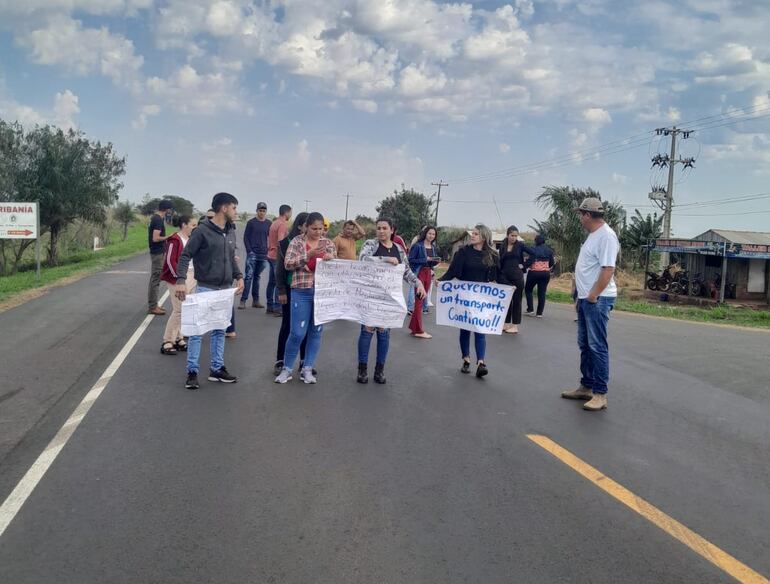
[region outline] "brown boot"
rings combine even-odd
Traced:
[[[594,396],[592,390],[587,388],[581,384],[577,389],[566,391],[561,394],[561,397],[566,399],[585,400],[591,400]]]
[[[583,404],[583,409],[590,411],[599,411],[607,408],[607,399],[606,394],[594,394],[591,400]]]
[[[165,310],[159,307],[156,307],[148,310],[148,314],[153,315],[161,316],[166,314]]]

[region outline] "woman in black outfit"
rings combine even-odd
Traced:
[[[308,216],[308,212],[301,212],[296,217],[291,229],[286,238],[279,242],[275,267],[276,287],[279,301],[282,306],[282,318],[278,341],[276,360],[274,367],[275,376],[278,376],[283,368],[285,348],[290,333],[291,323],[291,279],[292,273],[286,270],[284,264],[285,256],[290,242],[297,236],[304,233],[306,221]],[[300,346],[300,361],[304,360],[307,337]]]
[[[499,256],[492,244],[492,234],[488,227],[480,224],[475,226],[471,233],[470,245],[460,248],[455,254],[447,271],[439,280],[444,281],[455,279],[472,282],[496,282],[498,278],[499,262]],[[480,378],[488,374],[488,369],[485,363],[486,338],[485,334],[475,332],[474,336],[477,364],[476,377]],[[461,373],[470,373],[470,340],[471,330],[460,329],[460,345],[463,362],[461,369]]]
[[[507,237],[502,246],[500,259],[501,283],[516,287],[508,311],[503,329],[505,333],[517,334],[519,325],[522,319],[522,296],[525,285],[523,268],[524,262],[523,253],[531,254],[535,251],[519,240],[519,230],[515,225],[507,228]]]
[[[546,292],[550,277],[551,270],[555,264],[554,252],[550,247],[545,244],[545,237],[539,233],[535,238],[535,246],[532,254],[530,254],[525,265],[527,272],[527,279],[525,289],[525,293],[527,305],[527,316],[533,316],[533,289],[537,286],[538,302],[536,316],[542,318],[544,308],[546,300]]]

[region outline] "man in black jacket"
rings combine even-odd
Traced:
[[[240,294],[244,289],[243,276],[235,258],[235,238],[230,234],[237,216],[238,199],[228,193],[219,193],[214,196],[212,203],[214,217],[202,221],[192,234],[179,260],[177,274],[176,297],[183,301],[186,295],[185,280],[190,261],[194,261],[197,292],[227,289],[236,281],[235,295]],[[228,372],[224,364],[225,330],[211,330],[210,347],[211,366],[208,381],[231,383],[237,382],[237,378]],[[198,378],[201,336],[191,336],[188,341],[187,360],[187,379],[185,385],[186,389],[199,389]]]

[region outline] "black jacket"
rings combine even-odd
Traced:
[[[190,261],[194,261],[196,282],[205,287],[215,289],[225,289],[232,286],[233,280],[240,279],[243,275],[235,260],[236,239],[234,225],[228,223],[224,230],[220,228],[207,218],[199,224],[198,228],[194,230],[179,260],[177,271],[177,284],[184,283]]]
[[[488,266],[483,263],[483,252],[476,250],[470,245],[461,248],[456,252],[447,271],[439,280],[444,281],[455,279],[474,282],[498,282],[498,265],[499,259],[496,253],[494,265]]]

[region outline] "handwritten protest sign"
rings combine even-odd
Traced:
[[[181,333],[185,336],[199,336],[212,330],[223,330],[228,328],[231,322],[235,289],[230,289],[202,292],[187,295],[182,305],[181,316]]]
[[[502,334],[502,328],[513,293],[515,287],[490,283],[469,282],[457,280],[439,282],[437,291],[436,316],[436,321],[438,325],[450,326],[471,331],[488,334]]]
[[[333,260],[318,262],[315,274],[315,287],[314,318],[315,324],[322,324],[337,320],[350,320],[370,327],[391,328],[402,328],[406,312],[406,305],[403,292],[403,277],[405,266],[401,264],[396,266],[382,262]]]

